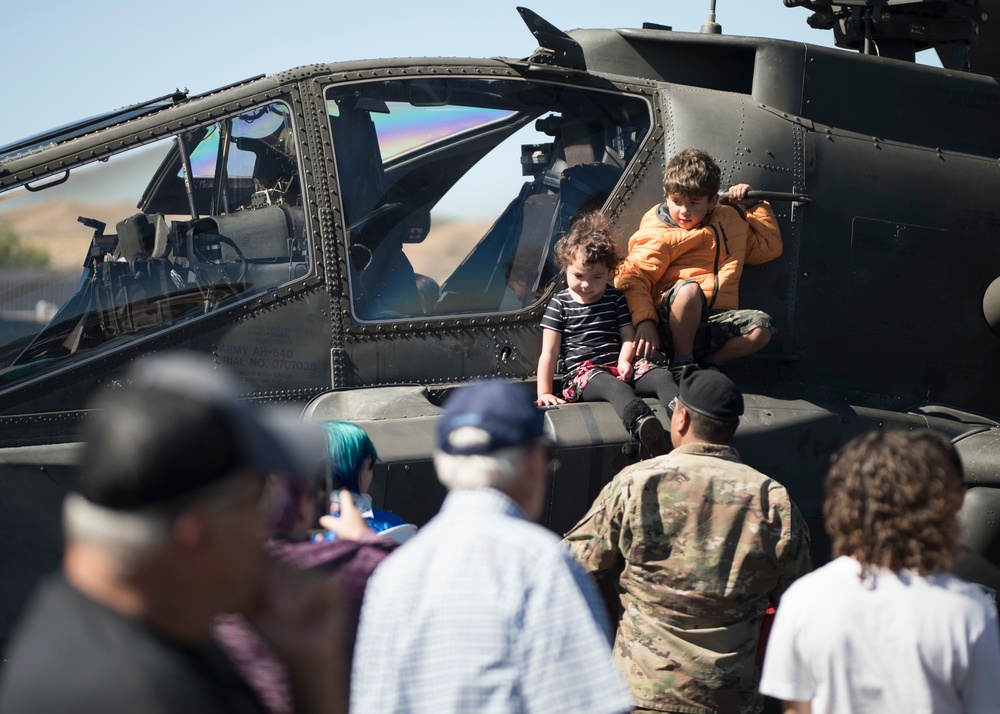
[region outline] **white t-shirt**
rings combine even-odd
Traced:
[[[1000,712],[1000,634],[995,603],[980,589],[947,572],[924,577],[908,571],[898,575],[880,568],[862,582],[859,563],[844,555],[796,581],[782,597],[769,638],[760,686],[761,693],[786,701],[812,701],[812,714],[877,712],[881,714],[958,713]]]

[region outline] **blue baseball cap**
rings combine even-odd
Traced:
[[[544,412],[535,405],[533,395],[525,385],[495,381],[475,383],[457,390],[444,402],[444,410],[438,424],[438,448],[443,452],[454,455],[482,455],[501,449],[525,444],[544,436]]]

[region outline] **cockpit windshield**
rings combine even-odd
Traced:
[[[336,153],[340,195],[347,224],[353,317],[362,322],[469,313],[491,313],[523,309],[539,301],[556,275],[551,249],[580,212],[604,206],[651,127],[651,111],[645,99],[620,93],[504,78],[434,77],[329,86],[325,96]]]
[[[94,354],[113,344],[142,339],[303,277],[312,271],[311,248],[306,236],[298,161],[291,114],[286,101],[273,101],[70,170],[61,175],[0,194],[0,235],[17,251],[42,257],[31,269],[10,260],[0,270],[4,294],[0,300],[0,388],[26,376]]]

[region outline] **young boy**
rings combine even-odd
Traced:
[[[663,427],[648,405],[636,395],[656,395],[665,406],[677,395],[678,390],[671,373],[644,360],[635,361],[634,332],[627,304],[622,293],[607,285],[620,261],[616,239],[607,218],[596,211],[584,215],[574,223],[569,233],[557,242],[554,250],[557,264],[565,271],[567,288],[553,296],[542,319],[543,344],[538,366],[537,387],[537,405],[544,406],[579,400],[610,402],[628,431],[653,456],[666,450]],[[567,374],[561,398],[554,394],[553,379],[556,363],[562,352]]]
[[[629,242],[629,253],[618,272],[616,285],[626,296],[636,334],[636,355],[647,359],[659,348],[671,358],[671,371],[678,376],[686,365],[698,361],[702,367],[715,367],[756,352],[768,343],[776,330],[772,317],[759,310],[738,310],[738,284],[745,264],[760,264],[777,258],[782,253],[782,242],[775,215],[766,202],[745,199],[750,186],[742,183],[729,188],[729,202],[746,207],[745,219],[734,207],[717,204],[722,172],[707,152],[688,148],[670,159],[663,178],[666,202],[649,210]]]

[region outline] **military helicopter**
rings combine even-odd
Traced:
[[[451,390],[473,379],[535,380],[543,306],[560,284],[551,249],[580,211],[602,209],[625,241],[647,209],[662,200],[662,171],[670,155],[690,145],[707,149],[723,168],[723,185],[746,181],[773,200],[786,246],[779,260],[744,271],[741,302],[776,316],[781,330],[766,350],[727,369],[746,392],[748,408],[736,440],[744,459],[787,485],[812,527],[816,562],[828,558],[819,509],[829,455],[849,437],[877,425],[940,429],[951,437],[964,457],[969,488],[962,519],[976,578],[988,583],[1000,558],[1000,498],[1000,214],[992,201],[1000,186],[997,80],[969,69],[1000,74],[995,47],[981,42],[989,2],[860,0],[832,3],[785,0],[813,10],[812,22],[858,53],[778,40],[722,35],[712,15],[703,33],[681,33],[653,23],[634,29],[560,30],[526,8],[517,8],[539,45],[526,59],[401,59],[313,65],[249,79],[195,97],[178,91],[0,147],[0,223],[40,222],[62,268],[6,270],[0,334],[0,640],[4,640],[37,579],[57,567],[61,550],[60,505],[80,451],[76,434],[94,391],[126,388],[120,372],[143,353],[175,349],[202,351],[244,382],[247,400],[298,403],[306,420],[354,420],[372,436],[381,457],[372,491],[375,502],[420,525],[434,514],[444,495],[430,460],[439,405]],[[559,449],[544,524],[560,533],[573,524],[615,472],[627,463],[625,431],[609,404],[587,403],[548,408],[545,416]],[[485,172],[505,182],[499,206],[475,192]],[[945,68],[922,67],[906,60],[924,46],[937,48]]]

